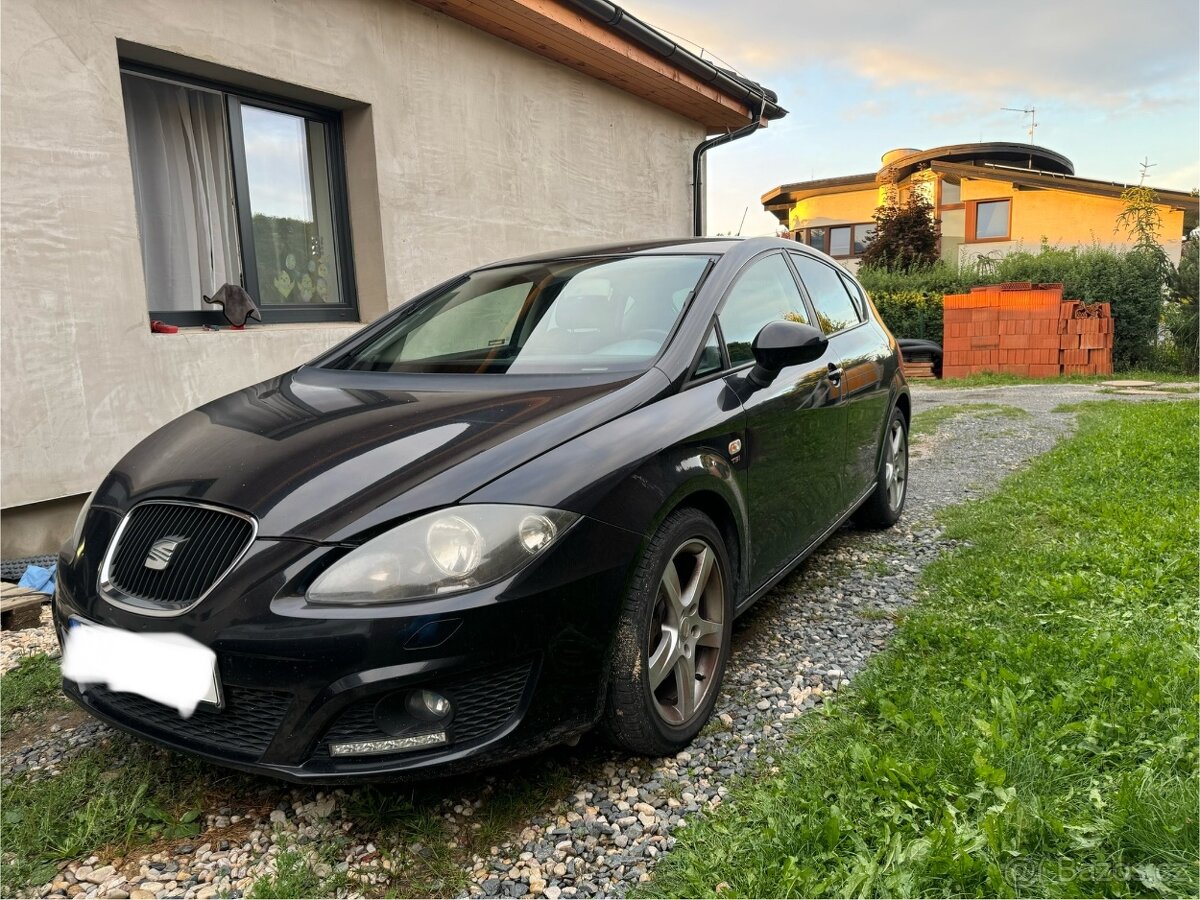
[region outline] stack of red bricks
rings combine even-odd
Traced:
[[[1112,322],[1108,303],[1088,305],[1062,299],[1063,285],[1020,282],[975,288],[968,293],[944,296],[943,378],[953,378],[986,371],[1034,377],[1053,377],[1065,372],[1111,372]]]
[[[1028,283],[1009,283],[972,289],[970,293],[944,296],[944,337],[943,378],[954,378],[985,371],[1000,372],[1036,377],[1051,377],[1059,374],[1061,285],[1035,285]]]
[[[1060,340],[1062,372],[1066,374],[1112,374],[1113,322],[1110,303],[1083,304],[1077,301],[1067,301],[1060,305]]]

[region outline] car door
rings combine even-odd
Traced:
[[[745,460],[750,527],[750,574],[752,587],[758,587],[780,571],[831,525],[843,505],[841,483],[845,445],[845,417],[838,385],[830,376],[830,357],[783,369],[766,388],[754,388],[744,377],[753,360],[752,341],[766,323],[784,318],[812,325],[811,316],[782,250],[751,260],[732,284],[716,315],[733,372],[725,379],[739,395],[746,412]]]
[[[844,502],[848,507],[872,487],[877,474],[877,455],[888,403],[887,387],[883,379],[886,338],[867,312],[865,299],[851,278],[838,268],[812,255],[796,252],[790,254],[820,326],[829,339],[831,360],[840,371],[841,388],[846,417],[846,450],[843,465]]]

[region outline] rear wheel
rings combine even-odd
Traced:
[[[630,752],[652,756],[677,752],[695,737],[709,717],[716,700],[730,646],[732,602],[728,554],[721,535],[710,519],[698,510],[686,508],[669,515],[652,538],[636,570],[619,621],[602,729],[610,740]]]
[[[895,524],[901,516],[906,498],[908,482],[908,455],[907,424],[903,412],[897,408],[892,413],[885,436],[882,456],[875,489],[854,515],[855,524],[870,528],[888,528]]]

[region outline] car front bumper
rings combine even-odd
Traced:
[[[544,556],[509,582],[452,597],[378,607],[316,608],[284,589],[294,575],[314,565],[329,548],[288,540],[257,540],[243,560],[201,604],[178,617],[150,617],[108,604],[95,590],[96,575],[86,559],[62,559],[53,612],[61,640],[71,617],[133,631],[178,631],[214,649],[225,706],[202,705],[186,720],[174,710],[136,695],[63,681],[66,694],[96,717],[159,744],[236,768],[300,782],[324,783],[446,774],[532,753],[582,733],[594,724],[601,710],[611,645],[628,572],[642,537],[585,517]],[[448,723],[422,724],[394,713],[402,697],[421,689],[437,691],[451,700],[453,712]],[[407,750],[384,743],[385,752],[333,752],[333,745],[364,745],[418,735]],[[429,746],[419,743],[434,731],[445,734],[444,742]]]

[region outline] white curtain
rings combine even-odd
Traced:
[[[184,87],[128,73],[121,75],[149,308],[153,310],[211,310],[217,308],[202,302],[202,295],[211,296],[223,283],[241,283],[236,211],[234,203],[224,98],[218,93]]]

